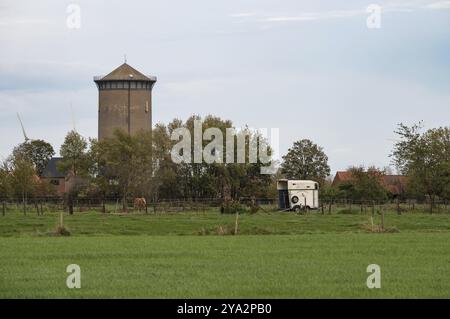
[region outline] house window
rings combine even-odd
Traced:
[[[51,181],[50,179],[50,184],[57,186],[61,185],[60,184],[60,181],[57,179],[52,179]]]

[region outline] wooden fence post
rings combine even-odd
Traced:
[[[330,201],[328,209],[328,214],[331,214],[332,206],[332,201]]]
[[[372,204],[372,219],[374,217],[375,213],[375,201],[373,201]]]
[[[238,233],[238,225],[239,213],[237,210],[236,213],[235,226],[234,235],[237,235]]]
[[[24,194],[23,193],[22,199],[23,203],[22,201],[23,207],[23,213],[25,217],[26,215],[27,209],[26,204],[27,206],[26,199],[26,198]]]
[[[385,212],[384,206],[381,211],[381,229],[383,232],[384,228],[384,210]]]

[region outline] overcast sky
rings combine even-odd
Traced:
[[[280,151],[283,155],[296,139],[308,138],[325,148],[333,172],[358,164],[384,166],[390,163],[388,156],[395,137],[393,131],[399,121],[409,124],[423,120],[427,128],[450,125],[450,1],[432,0],[428,1],[276,0],[240,0],[64,1],[0,0],[0,158],[6,157],[14,146],[24,140],[15,112],[20,113],[29,137],[48,140],[58,150],[68,130],[73,128],[70,104],[72,103],[76,129],[86,137],[97,137],[98,94],[92,76],[106,74],[123,63],[125,53],[129,64],[146,74],[158,76],[158,81],[153,90],[153,121],[167,123],[176,117],[185,119],[192,114],[206,115],[211,114],[232,120],[238,128],[246,124],[253,128],[280,128]],[[366,8],[373,3],[382,6],[381,29],[368,29]],[[73,2],[81,8],[81,28],[74,29],[67,26],[67,6]]]

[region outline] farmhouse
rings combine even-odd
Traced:
[[[43,180],[47,180],[49,183],[55,187],[57,194],[64,194],[66,191],[66,174],[58,170],[57,165],[57,163],[61,161],[63,159],[60,157],[53,157],[47,164],[47,165],[43,171],[40,178]]]
[[[407,176],[397,175],[382,175],[380,182],[381,186],[387,191],[394,196],[398,196],[402,194],[406,191],[407,180]],[[348,171],[338,171],[335,176],[332,183],[332,187],[337,187],[340,183],[344,182],[348,182],[352,180],[352,173]]]

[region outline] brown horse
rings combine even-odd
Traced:
[[[145,210],[147,206],[145,198],[135,198],[134,201],[134,209],[136,209],[140,212],[141,210]]]

